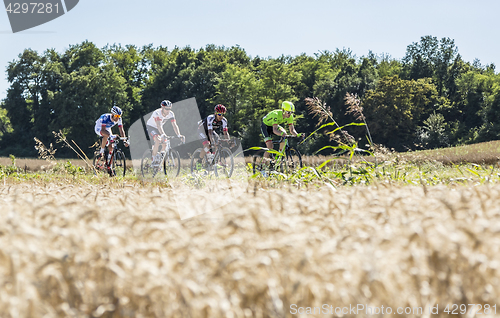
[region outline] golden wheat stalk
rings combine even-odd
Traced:
[[[90,162],[90,160],[77,144],[72,140],[72,141],[76,147],[80,150],[81,154],[73,148],[61,131],[57,132],[53,131],[53,133],[57,139],[57,142],[63,142],[67,145],[66,146],[72,150],[76,153],[78,157],[84,161],[88,167],[92,169],[97,173],[97,171],[95,167]]]

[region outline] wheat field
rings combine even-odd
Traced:
[[[236,201],[197,217],[181,221],[173,199],[176,191],[172,187],[104,179],[98,182],[80,180],[32,181],[28,182],[2,179],[0,187],[0,317],[341,317],[366,317],[366,311],[342,313],[343,308],[358,306],[384,308],[387,312],[369,316],[387,316],[388,306],[392,311],[391,317],[429,317],[428,308],[439,306],[438,316],[450,316],[444,311],[447,305],[477,304],[460,317],[471,316],[473,309],[484,317],[495,316],[496,302],[500,297],[500,188],[498,184],[448,187],[396,186],[381,184],[334,189],[326,187],[262,189],[259,183],[251,183]],[[216,193],[205,193],[209,201],[216,202],[220,199]],[[404,308],[407,312],[399,315],[396,308]]]

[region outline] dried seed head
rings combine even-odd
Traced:
[[[358,120],[364,121],[365,117],[363,113],[363,107],[361,107],[361,102],[357,95],[357,94],[346,93],[346,97],[344,98],[345,102],[348,107],[346,113],[347,114],[351,114]]]
[[[46,147],[38,138],[34,137],[36,144],[34,148],[38,151],[39,157],[40,159],[49,160],[55,160],[54,154],[58,150],[53,148],[52,142],[49,148]]]
[[[318,117],[318,121],[317,126],[321,125],[322,123],[327,121],[329,118],[332,119],[333,115],[331,111],[330,110],[330,106],[327,106],[325,102],[324,104],[319,98],[316,97],[312,98],[305,98],[306,105],[308,106],[309,114],[313,114],[313,117]]]

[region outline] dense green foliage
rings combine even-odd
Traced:
[[[284,56],[273,58],[250,57],[240,46],[228,48],[210,45],[198,50],[188,47],[169,50],[164,47],[108,46],[100,49],[90,42],[73,45],[62,54],[50,49],[40,54],[28,48],[6,67],[10,86],[6,97],[0,105],[0,155],[36,156],[32,137],[37,137],[47,144],[54,141],[51,132],[61,130],[67,137],[86,149],[98,139],[93,130],[95,120],[116,104],[125,110],[124,123],[126,128],[142,115],[158,107],[160,101],[167,98],[174,102],[195,96],[202,116],[210,114],[215,103],[227,105],[230,133],[242,138],[244,148],[262,144],[260,133],[260,119],[269,111],[278,107],[283,100],[294,101],[298,115],[297,130],[301,132],[313,132],[318,122],[308,112],[304,99],[308,97],[318,97],[328,105],[338,123],[342,125],[355,121],[354,117],[346,112],[345,97],[348,92],[359,96],[374,142],[401,150],[455,145],[497,139],[500,134],[500,75],[495,73],[495,65],[483,66],[477,60],[472,63],[463,61],[452,39],[427,36],[408,46],[405,57],[401,60],[371,54],[358,58],[349,50],[324,51],[314,55]],[[309,139],[305,152],[311,153],[330,143],[328,137],[319,135]],[[349,133],[365,141],[365,128],[353,126]],[[72,156],[71,152],[60,150],[57,155]]]

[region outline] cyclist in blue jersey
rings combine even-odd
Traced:
[[[117,136],[112,134],[111,128],[116,125],[118,125],[119,130],[121,137],[126,138],[124,130],[121,117],[123,113],[121,109],[117,106],[112,106],[111,113],[107,113],[100,116],[95,125],[95,131],[98,136],[102,137],[100,153],[103,156],[108,139],[112,142]],[[112,154],[112,146],[110,142],[108,146],[109,153],[108,157],[111,158]],[[127,142],[124,146],[128,147]]]

